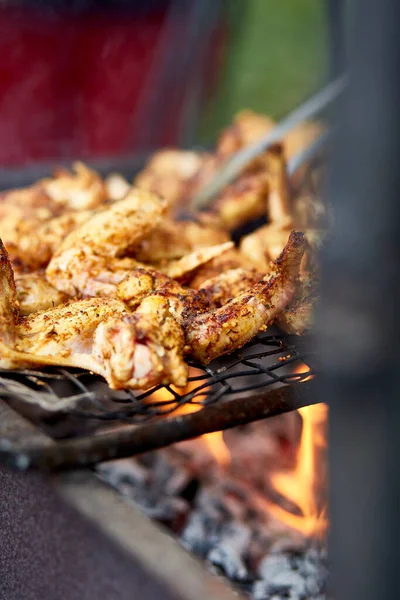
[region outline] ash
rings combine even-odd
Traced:
[[[290,529],[273,516],[266,505],[265,498],[268,493],[265,474],[277,459],[277,452],[282,464],[290,464],[290,453],[282,452],[282,434],[260,422],[225,433],[225,441],[232,453],[232,462],[229,467],[222,468],[215,461],[202,440],[196,440],[131,459],[104,464],[99,467],[99,474],[106,482],[116,488],[126,500],[140,506],[149,517],[167,527],[180,541],[184,547],[203,560],[211,571],[224,575],[244,593],[255,600],[324,600],[327,575],[327,558],[324,543],[309,539]],[[285,420],[275,422],[283,426],[282,430],[296,436],[295,427],[288,428],[288,422],[293,416],[287,415]],[[290,444],[284,441],[283,447],[290,448]]]

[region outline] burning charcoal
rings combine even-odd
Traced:
[[[245,581],[249,579],[249,575],[246,567],[238,552],[234,549],[222,544],[211,549],[207,556],[207,560],[213,565],[220,568],[230,579],[238,581]]]
[[[251,536],[251,531],[245,524],[233,522],[230,522],[221,529],[220,534],[220,540],[219,546],[228,547],[231,549],[236,551],[242,557],[246,554],[249,544]]]
[[[142,484],[146,477],[146,470],[134,460],[128,459],[125,459],[98,465],[97,470],[100,476],[111,485],[118,488],[121,492],[121,488],[125,483],[129,486],[133,486]]]
[[[273,554],[268,556],[260,563],[259,570],[259,574],[262,578],[262,581],[256,583],[253,591],[256,598],[264,598],[263,594],[272,595],[273,591],[279,591],[280,594],[285,593],[292,594],[294,598],[300,598],[306,594],[306,579],[297,571],[293,569],[290,558],[287,554]]]
[[[274,599],[281,600],[312,600],[311,598],[305,595],[305,588],[297,585],[295,581],[288,581],[287,584],[277,585],[272,585],[265,581],[256,581],[253,587],[252,594],[254,600],[270,600]]]
[[[291,567],[290,562],[288,556],[285,554],[273,554],[265,557],[261,562],[258,569],[258,574],[262,579],[273,582],[275,576],[283,572],[291,572]]]
[[[189,508],[188,504],[183,500],[179,498],[163,497],[154,507],[147,506],[143,507],[144,512],[151,518],[168,527],[176,533],[179,533],[182,529],[185,523]]]
[[[181,543],[189,550],[193,552],[198,556],[205,558],[210,549],[212,543],[210,537],[208,524],[208,520],[203,514],[193,511],[189,517],[188,521],[181,535]]]

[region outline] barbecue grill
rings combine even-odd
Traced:
[[[337,600],[394,597],[398,563],[398,492],[397,425],[398,409],[396,362],[397,306],[389,313],[388,298],[398,299],[392,284],[397,272],[397,215],[397,139],[393,142],[393,124],[397,124],[398,98],[396,65],[399,12],[391,0],[360,2],[351,63],[355,73],[342,115],[346,121],[336,146],[331,194],[338,211],[336,235],[326,258],[319,336],[322,360],[320,368],[309,349],[280,333],[264,335],[242,351],[195,374],[191,391],[181,396],[171,388],[165,390],[170,399],[153,400],[150,393],[108,397],[96,387],[100,381],[84,372],[68,371],[1,373],[2,394],[17,408],[20,394],[42,398],[41,428],[51,432],[66,416],[62,404],[64,398],[73,399],[67,440],[52,441],[1,401],[1,460],[18,469],[58,469],[92,465],[112,457],[124,456],[246,421],[242,411],[244,401],[254,420],[323,399],[331,408],[331,487],[333,590]],[[207,574],[166,536],[150,525],[136,509],[126,505],[89,472],[53,474],[51,478],[41,473],[13,473],[1,467],[0,476],[4,492],[0,497],[2,560],[0,575],[8,598],[36,598],[39,590],[53,589],[52,600],[85,597],[132,598],[132,590],[141,589],[142,598],[235,598],[236,594],[221,581]],[[201,406],[197,413],[174,416],[174,411],[187,404]],[[57,549],[57,541],[68,557],[61,577]],[[292,367],[300,361],[308,366],[304,373],[293,375]],[[360,330],[353,327],[360,315],[366,337],[357,337]],[[92,425],[104,427],[102,435],[90,433]],[[335,51],[334,70],[343,62]],[[362,135],[354,126],[360,119],[361,108]],[[36,514],[38,519],[21,519],[21,515]],[[30,572],[24,559],[24,551],[29,555]],[[84,571],[86,578],[76,570],[77,562]],[[317,372],[315,381],[303,381]],[[372,52],[371,38],[376,41]]]

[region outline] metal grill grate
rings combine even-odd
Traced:
[[[106,421],[121,421],[133,423],[140,423],[156,417],[168,415],[179,410],[187,412],[216,403],[223,398],[247,395],[253,395],[255,391],[282,384],[296,383],[304,380],[313,374],[313,369],[308,366],[310,355],[306,352],[301,352],[298,346],[299,338],[264,333],[259,335],[242,349],[212,362],[206,367],[192,361],[188,386],[182,390],[169,386],[158,386],[141,393],[135,393],[131,391],[112,392],[100,377],[86,371],[74,369],[54,369],[42,371],[25,370],[13,371],[0,371],[0,397],[8,399],[17,399],[40,407],[46,411],[56,412],[61,411],[75,416]],[[295,367],[301,363],[306,363],[303,373],[294,373]],[[192,410],[187,405],[194,405]]]

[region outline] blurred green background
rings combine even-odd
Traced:
[[[229,16],[230,34],[226,60],[216,96],[209,104],[201,124],[200,137],[202,142],[214,140],[219,130],[230,122],[235,113],[245,107],[279,118],[313,92],[324,80],[327,64],[327,44],[325,2],[321,0],[227,0],[226,7]]]

